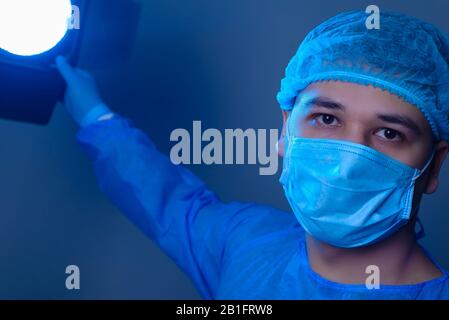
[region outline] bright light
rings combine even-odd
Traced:
[[[71,16],[72,9],[70,0],[0,0],[0,48],[16,55],[29,56],[39,54],[50,50],[60,42],[67,32],[68,28],[68,22]]]

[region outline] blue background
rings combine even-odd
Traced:
[[[173,144],[169,140],[170,132],[176,128],[185,128],[191,131],[193,120],[201,120],[203,128],[280,128],[282,123],[281,113],[275,99],[286,64],[307,32],[319,23],[341,11],[364,8],[371,3],[364,1],[235,0],[215,1],[145,0],[131,58],[126,63],[110,65],[88,70],[95,75],[105,101],[116,111],[134,120],[135,124],[149,134],[161,151],[167,154]],[[195,299],[200,298],[192,284],[174,263],[108,202],[96,185],[91,165],[75,141],[76,126],[62,107],[58,106],[48,128],[0,120],[0,199],[1,203],[0,226],[0,299],[130,299]],[[253,201],[289,210],[278,180],[281,169],[281,161],[277,176],[259,176],[257,165],[194,165],[188,166],[224,200]],[[420,213],[428,234],[423,243],[445,267],[449,268],[448,234],[449,220],[449,171],[445,164],[436,194],[424,196]],[[374,3],[382,9],[398,10],[426,20],[449,32],[449,2],[444,0],[408,1],[378,1]],[[65,267],[71,264],[79,265],[81,272],[81,290],[68,291],[65,287]]]

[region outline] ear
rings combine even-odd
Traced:
[[[281,130],[281,135],[278,141],[278,154],[282,157],[284,156],[284,152],[285,138],[287,121],[289,114],[289,112],[284,110],[282,110],[283,121],[282,132]]]
[[[430,167],[429,177],[425,191],[425,193],[429,194],[433,193],[437,190],[439,183],[439,176],[442,165],[449,151],[449,144],[445,141],[439,141],[436,147],[433,163]]]

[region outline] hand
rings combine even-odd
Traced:
[[[102,105],[105,110],[105,114],[107,111],[107,107],[105,107],[97,88],[94,78],[88,73],[80,69],[71,66],[63,56],[57,56],[56,63],[57,68],[67,83],[67,88],[65,96],[65,105],[68,111],[77,123],[81,125],[91,111]]]

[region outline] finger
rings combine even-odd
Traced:
[[[70,66],[65,57],[59,55],[56,59],[56,64],[57,68],[67,83],[70,84],[73,82],[75,76],[73,68]]]

